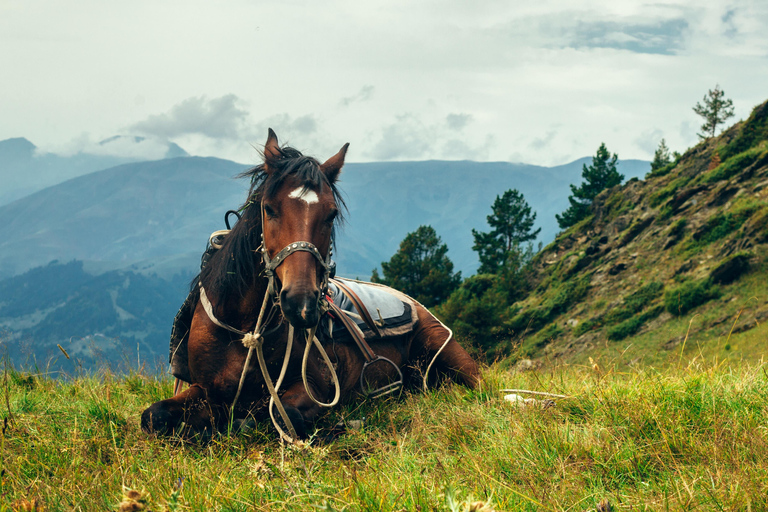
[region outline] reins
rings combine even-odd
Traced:
[[[286,374],[292,351],[295,332],[293,326],[288,321],[288,339],[285,353],[277,381],[273,382],[263,353],[264,331],[274,317],[279,301],[279,293],[275,285],[275,270],[294,252],[308,252],[318,261],[323,270],[323,276],[320,288],[322,292],[319,302],[320,318],[328,311],[333,311],[347,329],[359,348],[365,361],[360,377],[361,389],[369,396],[377,397],[394,392],[403,385],[403,375],[398,366],[388,358],[375,354],[367,343],[361,330],[344,312],[326,298],[334,264],[331,259],[332,247],[328,248],[328,253],[325,258],[313,243],[306,241],[291,242],[271,259],[264,240],[264,214],[262,201],[261,208],[261,244],[254,252],[261,252],[264,267],[262,271],[268,282],[255,327],[251,332],[243,331],[226,324],[217,319],[201,281],[199,285],[201,303],[210,320],[219,327],[242,336],[241,342],[248,350],[230,412],[232,419],[244,385],[247,372],[255,349],[260,370],[270,395],[268,410],[270,418],[281,439],[291,443],[298,440],[297,432],[280,399],[278,392]],[[312,401],[319,406],[329,408],[339,403],[341,391],[338,375],[326,351],[316,336],[317,324],[304,332],[305,344],[301,367],[301,378],[307,394]],[[335,396],[331,402],[325,403],[314,397],[308,381],[307,368],[309,353],[314,343],[330,373],[335,390]],[[372,391],[366,390],[364,377],[366,368],[377,362],[387,363],[397,370],[399,379]],[[352,290],[339,281],[333,280],[338,289],[348,297],[363,319],[379,335],[376,322],[371,318],[362,302]],[[219,249],[230,229],[215,232],[211,236],[211,244]],[[449,328],[449,335],[429,365],[424,378],[424,386],[426,391],[429,370],[437,357],[453,337]],[[273,407],[277,407],[280,416],[289,432],[282,430],[274,415]]]
[[[277,392],[284,378],[291,355],[294,335],[294,328],[289,321],[287,346],[280,373],[275,384],[271,379],[263,353],[263,334],[267,323],[264,318],[268,305],[270,305],[269,319],[273,318],[278,295],[275,285],[275,270],[294,252],[309,252],[319,261],[324,270],[321,290],[326,290],[330,277],[332,248],[329,249],[327,258],[323,258],[316,246],[310,242],[304,241],[292,242],[277,253],[274,258],[270,258],[264,242],[263,213],[262,224],[261,243],[255,252],[261,252],[264,265],[264,274],[269,280],[256,325],[252,332],[242,331],[226,324],[216,318],[204,288],[200,282],[200,295],[204,310],[214,324],[229,331],[243,336],[241,341],[248,351],[239,382],[237,391],[231,407],[232,416],[242,390],[255,347],[261,372],[270,395],[269,412],[272,421],[281,438],[292,443],[298,439],[295,428],[287,414]],[[326,351],[315,335],[316,326],[305,332],[305,346],[302,362],[301,376],[307,394],[311,400],[321,407],[332,407],[339,403],[341,391],[338,376]],[[313,344],[316,346],[330,372],[335,390],[334,399],[329,403],[320,402],[311,392],[307,376],[307,365],[309,353]],[[273,414],[272,406],[277,406],[278,411],[290,434],[286,434],[280,427]],[[323,297],[320,306],[323,312],[327,311],[328,305]],[[227,232],[217,231],[212,236],[225,236]]]

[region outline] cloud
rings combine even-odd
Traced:
[[[364,85],[358,93],[352,96],[342,98],[339,102],[340,106],[347,107],[356,102],[364,102],[368,101],[372,98],[375,88],[373,85]]]
[[[446,116],[446,121],[449,129],[456,131],[460,131],[468,125],[472,120],[472,115],[463,113],[457,114],[451,113]]]
[[[653,129],[651,130],[647,130],[641,133],[634,141],[636,146],[649,155],[653,155],[658,147],[660,142],[665,137],[662,131],[658,129]]]
[[[567,49],[603,48],[623,50],[635,53],[673,55],[684,48],[689,28],[689,22],[678,11],[671,17],[632,18],[615,16],[601,20],[599,15],[582,11],[562,11],[543,15],[530,15],[511,20],[496,27],[497,32],[506,33],[506,40],[512,39],[515,45],[521,45],[553,49]]]
[[[150,116],[146,119],[131,126],[130,129],[136,132],[168,139],[174,137],[197,134],[216,139],[238,139],[242,134],[248,114],[246,110],[239,106],[240,100],[236,95],[230,94],[217,98],[209,99],[205,96],[189,98],[173,106],[168,112]]]
[[[90,134],[83,133],[77,137],[63,144],[55,146],[48,146],[38,149],[38,154],[53,153],[62,156],[72,156],[78,154],[83,154],[118,157],[134,160],[158,160],[166,157],[170,147],[169,142],[152,137],[141,137],[118,135],[99,141],[94,140]]]
[[[421,117],[411,113],[406,113],[397,117],[395,122],[383,128],[379,139],[367,155],[374,160],[395,160],[439,157],[449,159],[486,159],[497,142],[493,136],[488,135],[479,143],[474,142],[478,137],[458,139],[455,133],[470,121],[471,116],[466,114],[450,114],[438,122],[430,123],[423,121]]]
[[[569,45],[574,48],[609,48],[629,51],[636,53],[661,54],[668,55],[673,54],[682,48],[684,41],[684,35],[689,23],[683,19],[673,19],[651,23],[642,24],[619,22],[581,22],[570,28]]]
[[[396,122],[384,128],[380,139],[369,152],[375,160],[390,160],[412,158],[419,158],[432,152],[434,138],[433,129],[423,124],[419,118],[410,113],[398,116]]]
[[[532,149],[536,150],[540,150],[545,148],[549,146],[554,139],[557,134],[555,130],[550,130],[542,137],[535,138],[529,145]]]

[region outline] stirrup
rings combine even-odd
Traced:
[[[402,387],[403,381],[403,376],[399,367],[391,360],[383,356],[377,355],[376,358],[365,362],[360,377],[360,385],[366,397],[376,398],[396,392]],[[399,379],[374,390],[370,391],[366,390],[364,378],[365,370],[371,365],[380,361],[388,363],[398,372]]]

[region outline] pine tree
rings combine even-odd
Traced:
[[[497,196],[492,206],[492,214],[486,217],[488,224],[492,228],[490,232],[479,232],[474,229],[472,231],[475,243],[472,249],[478,253],[481,265],[477,273],[497,273],[511,258],[517,261],[521,248],[521,244],[534,240],[542,229],[532,230],[536,215],[520,192],[515,189],[509,189],[501,196]]]
[[[705,122],[701,126],[702,134],[696,134],[703,140],[714,136],[718,125],[723,123],[728,119],[734,115],[732,100],[728,99],[724,99],[724,91],[720,90],[717,84],[714,90],[709,90],[703,99],[703,103],[697,103],[693,109],[695,113],[704,118]]]
[[[371,281],[393,287],[411,296],[426,306],[431,307],[444,301],[461,283],[461,272],[453,273],[453,264],[446,254],[448,249],[431,226],[421,226],[414,232],[408,233],[397,251],[388,262],[381,262],[383,278],[379,275],[377,268],[373,270]]]
[[[651,163],[651,172],[656,170],[664,167],[672,162],[672,157],[664,139],[662,139],[656,151],[655,152],[653,161]]]
[[[570,185],[572,193],[568,198],[570,205],[561,215],[555,215],[560,229],[566,229],[576,224],[588,216],[592,202],[597,195],[604,190],[619,184],[623,181],[624,176],[617,171],[617,162],[618,158],[615,153],[611,155],[603,142],[593,158],[591,166],[583,165],[582,177],[585,181],[578,187]]]

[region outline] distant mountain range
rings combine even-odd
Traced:
[[[0,141],[0,205],[6,204],[42,189],[65,181],[72,178],[125,163],[146,160],[137,154],[139,148],[151,142],[157,157],[171,158],[189,156],[184,150],[174,143],[151,141],[143,137],[127,136],[114,136],[100,142],[95,146],[99,153],[77,153],[70,156],[63,156],[51,153],[40,152],[34,144],[25,138],[14,138]],[[116,152],[126,156],[114,156]]]
[[[179,146],[168,147],[165,160],[128,162],[116,157],[79,154],[75,156],[37,155],[34,145],[24,139],[0,140],[0,176],[4,182],[0,198],[18,196],[0,207],[0,292],[0,326],[15,343],[45,343],[49,350],[58,343],[74,343],[69,339],[88,339],[93,346],[95,333],[114,340],[142,343],[147,351],[163,357],[174,312],[184,299],[185,283],[198,269],[199,259],[211,231],[224,228],[223,213],[244,203],[248,183],[233,178],[249,166],[215,158],[188,157]],[[465,277],[475,272],[478,257],[472,250],[471,229],[487,230],[486,218],[495,197],[511,187],[520,190],[537,213],[536,226],[542,228],[540,240],[546,243],[553,239],[558,230],[554,216],[568,207],[569,184],[581,182],[582,165],[592,160],[586,158],[554,168],[500,162],[438,161],[347,164],[342,172],[340,186],[349,209],[348,222],[339,232],[336,255],[340,275],[369,279],[372,269],[392,256],[407,233],[424,224],[431,224],[449,247],[449,256]],[[74,280],[69,294],[59,294],[53,302],[40,283],[43,275],[49,280]],[[619,169],[627,179],[644,176],[650,168],[648,162],[629,160],[620,162]],[[88,317],[86,312],[97,307],[103,313],[89,325],[80,321],[77,328],[60,329],[61,318]],[[20,309],[12,304],[29,286],[40,290]],[[138,299],[130,299],[135,311],[123,304],[127,295],[139,297],[145,293],[143,310]],[[144,321],[145,310],[163,312]],[[133,319],[144,322],[139,329]],[[18,198],[24,191],[34,192]]]

